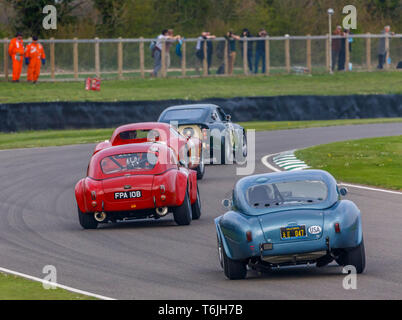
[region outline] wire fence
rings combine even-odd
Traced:
[[[176,43],[164,42],[162,48],[162,65],[159,77],[180,77],[248,75],[265,74],[306,74],[330,72],[333,62],[335,72],[338,68],[339,57],[346,71],[377,71],[379,41],[385,42],[386,54],[384,60],[384,70],[398,70],[397,65],[402,59],[402,34],[393,35],[361,34],[343,37],[339,36],[294,36],[255,38],[242,38],[235,42],[235,58],[231,53],[233,49],[225,38],[217,38],[202,42],[202,54],[197,55],[196,46],[199,39],[184,39],[180,49],[181,57],[176,52]],[[42,67],[41,78],[50,81],[60,81],[79,80],[95,76],[105,79],[148,78],[154,67],[154,61],[149,44],[156,39],[56,39],[42,40],[48,63]],[[9,39],[0,40],[0,79],[6,80],[10,78],[12,66],[8,53]],[[346,49],[342,52],[332,50],[332,44],[335,40]],[[22,75],[27,75],[25,66]]]

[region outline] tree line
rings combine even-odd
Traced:
[[[43,38],[70,38],[74,37],[85,38],[101,37],[108,38],[123,37],[127,38],[146,37],[155,37],[162,29],[171,28],[178,34],[188,37],[195,37],[205,30],[222,37],[229,29],[239,33],[244,28],[248,28],[254,36],[260,28],[265,28],[270,35],[285,35],[326,34],[328,30],[328,22],[327,9],[331,7],[335,10],[334,24],[341,24],[343,19],[342,8],[350,4],[356,6],[358,15],[358,28],[355,33],[366,32],[379,33],[384,26],[389,24],[397,32],[402,32],[402,0],[396,0],[210,0],[52,0],[5,0],[3,5],[12,9],[12,16],[8,19],[11,23],[0,23],[0,37],[10,36],[18,30],[27,35],[36,34]],[[42,9],[47,4],[54,4],[58,11],[58,30],[43,30],[42,25],[43,16]]]

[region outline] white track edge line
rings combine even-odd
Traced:
[[[402,195],[402,192],[395,191],[377,188],[358,185],[340,182],[341,185],[348,187],[366,190],[380,192],[387,193],[391,194]],[[274,154],[267,155],[263,157],[262,157],[261,161],[263,165],[264,165],[269,169],[275,172],[281,172],[283,171],[271,165],[268,161],[268,159],[282,153],[276,153]],[[284,151],[287,152],[289,151]]]
[[[116,300],[116,299],[96,294],[78,289],[77,289],[60,284],[47,281],[39,278],[15,271],[0,267],[0,272],[17,276],[30,280],[42,283],[47,285],[52,286],[69,291],[75,293],[92,297],[102,300]]]

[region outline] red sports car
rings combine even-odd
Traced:
[[[158,219],[173,211],[175,222],[180,225],[189,225],[193,219],[199,219],[201,214],[201,205],[197,183],[196,171],[186,168],[184,164],[177,161],[177,156],[173,149],[163,143],[144,143],[124,145],[107,148],[98,152],[92,156],[88,168],[87,177],[79,181],[75,187],[75,194],[78,207],[79,222],[84,229],[96,229],[99,223],[116,222],[121,220],[151,218]]]
[[[176,128],[169,124],[156,122],[146,122],[144,123],[134,123],[118,127],[114,132],[111,139],[100,143],[95,147],[94,154],[103,149],[113,146],[136,143],[151,142],[160,142],[165,143],[174,150],[178,156],[178,159],[183,161],[188,164],[188,167],[197,171],[197,179],[201,180],[205,172],[205,168],[202,149],[202,141],[196,137],[189,136],[185,136],[178,132]]]

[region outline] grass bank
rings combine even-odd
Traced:
[[[41,283],[28,280],[18,277],[4,273],[0,273],[0,300],[93,300],[93,298],[81,295],[64,290],[60,289],[50,289],[48,290],[44,289]]]
[[[45,82],[34,85],[26,83],[12,83],[0,82],[0,103],[42,102],[63,101],[121,101],[144,100],[185,99],[196,100],[215,97],[220,98],[230,98],[242,96],[310,95],[340,95],[363,94],[402,94],[402,79],[401,72],[357,72],[337,73],[333,75],[323,74],[310,76],[298,75],[281,75],[250,77],[239,76],[235,77],[189,78],[148,79],[120,80],[111,80],[103,81],[101,92],[85,91],[83,82],[59,82],[55,83]]]
[[[354,140],[317,146],[297,151],[296,156],[313,168],[325,170],[329,172],[342,182],[347,182],[380,187],[397,190],[402,190],[402,136],[388,137]]]

